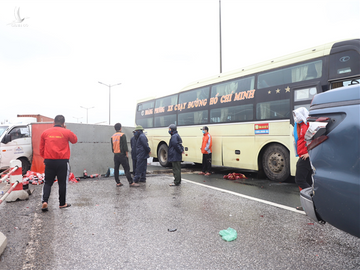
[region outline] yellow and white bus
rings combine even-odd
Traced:
[[[183,161],[202,163],[202,155],[200,149],[202,138],[201,128],[206,125],[213,138],[213,144],[212,165],[231,167],[262,172],[272,181],[284,181],[291,175],[295,175],[296,163],[297,159],[293,143],[293,127],[292,110],[302,106],[309,107],[312,99],[315,94],[355,82],[360,82],[360,39],[353,39],[330,43],[249,67],[226,73],[222,73],[211,78],[197,81],[185,87],[181,91],[157,98],[151,98],[139,101],[136,108],[136,124],[143,126],[146,131],[153,158],[158,159],[162,166],[167,166],[167,151],[169,139],[168,128],[169,124],[176,124],[185,149]]]

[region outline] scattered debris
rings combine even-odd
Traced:
[[[229,228],[225,230],[221,230],[219,233],[223,240],[230,242],[231,241],[235,240],[237,237],[237,233],[235,229],[229,227]]]
[[[23,178],[23,185],[27,185],[30,184],[35,185],[39,185],[44,183],[44,172],[43,174],[34,172],[32,171],[27,171]]]
[[[69,181],[72,182],[77,183],[78,182],[77,177],[76,179],[73,173],[70,173],[69,176]]]
[[[36,185],[40,185],[44,183],[45,174],[43,172],[43,174],[31,171],[27,171],[23,178],[23,185],[27,185],[29,184]],[[72,182],[76,183],[81,179],[75,177],[73,173],[70,173],[69,176],[69,181]],[[57,182],[57,181],[58,180],[54,181]]]
[[[223,178],[229,180],[245,179],[247,179],[247,178],[244,174],[238,173],[229,173],[228,175],[224,175]]]

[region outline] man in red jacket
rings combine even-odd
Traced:
[[[69,163],[70,153],[69,141],[74,145],[77,141],[77,136],[70,130],[66,129],[64,116],[60,115],[57,115],[54,120],[54,127],[48,129],[43,132],[41,136],[40,147],[40,155],[44,158],[45,168],[45,181],[42,194],[42,211],[44,212],[48,210],[48,200],[51,192],[51,188],[57,176],[59,186],[59,207],[62,208],[70,207],[72,205],[66,202],[66,196],[67,186],[70,169]]]

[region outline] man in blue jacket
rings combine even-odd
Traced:
[[[135,130],[133,132],[133,137],[131,137],[130,141],[131,149],[131,153],[133,168],[133,176],[135,176],[136,168],[136,145]]]
[[[136,168],[134,180],[135,183],[142,182],[146,182],[146,181],[147,159],[151,153],[151,150],[148,144],[148,140],[143,131],[143,126],[139,125],[135,128],[135,132],[134,136],[136,140]]]
[[[169,127],[169,131],[168,132],[171,136],[169,143],[168,152],[168,162],[172,162],[172,166],[174,178],[174,183],[169,185],[172,186],[179,186],[181,183],[181,168],[182,154],[184,153],[184,149],[182,145],[182,140],[180,136],[177,131],[177,128],[175,124],[171,124]]]

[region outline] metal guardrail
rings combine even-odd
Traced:
[[[3,174],[9,170],[9,172],[4,176],[0,179],[0,183],[1,183],[7,179],[10,175],[11,174],[16,171],[19,167],[17,166],[13,167],[15,168],[10,169],[10,168],[1,173],[0,175]]]

